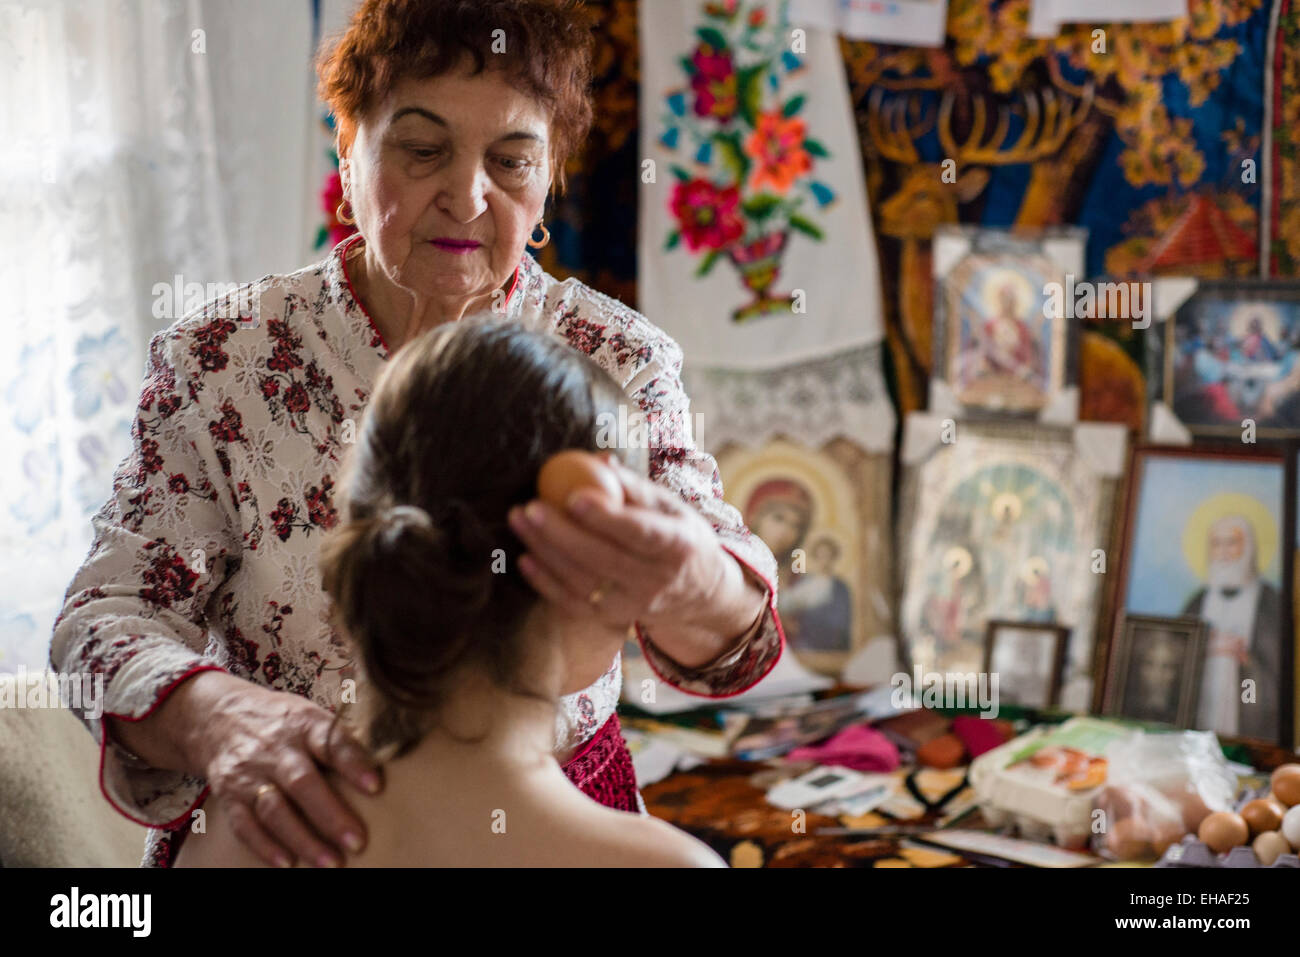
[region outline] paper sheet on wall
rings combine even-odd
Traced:
[[[1066,0],[1031,0],[1029,34],[1034,37],[1053,37],[1058,34],[1062,25],[1068,23],[1101,24],[1131,22],[1153,22],[1177,19],[1188,15],[1188,0]]]
[[[943,47],[949,0],[790,0],[790,21],[795,24],[819,27],[838,32],[847,38],[926,47]]]
[[[642,154],[645,159],[640,205],[639,309],[680,343],[690,365],[742,369],[767,368],[881,341],[881,286],[854,118],[837,38],[826,30],[807,28],[796,34],[781,18],[783,4],[776,2],[705,3],[700,0],[656,0],[655,15],[639,18],[642,59]]]

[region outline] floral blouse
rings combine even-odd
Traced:
[[[333,498],[346,452],[389,350],[353,291],[346,261],[364,248],[357,234],[336,246],[325,260],[288,275],[271,275],[196,309],[153,337],[132,434],[133,449],[114,474],[114,492],[92,520],[94,543],[70,585],[53,631],[50,660],[56,672],[105,674],[104,714],[135,721],[150,715],[179,683],[201,670],[220,669],[267,687],[300,694],[333,711],[354,668],[344,644],[331,626],[316,563],[320,536],[338,520]],[[608,370],[642,409],[651,436],[650,477],[683,497],[712,522],[722,544],[767,591],[767,610],[753,639],[703,669],[685,669],[655,647],[652,636],[635,628],[643,652],[659,677],[683,691],[716,698],[736,694],[753,685],[775,665],[785,641],[776,611],[776,567],[771,553],[726,501],[713,457],[696,448],[686,422],[689,404],[680,382],[682,351],[672,339],[631,308],[573,279],[558,282],[525,252],[500,311],[528,327],[560,337]],[[100,787],[115,810],[150,828],[143,864],[164,866],[171,861],[192,812],[207,797],[206,781],[181,772],[152,768],[107,738],[102,719],[78,714],[101,745]],[[562,699],[557,724],[557,759],[579,758],[612,722],[621,690],[618,659],[594,686]],[[257,302],[258,310],[240,313],[235,302]]]

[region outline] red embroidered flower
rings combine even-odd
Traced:
[[[196,329],[194,335],[195,343],[191,348],[191,354],[198,358],[200,367],[204,371],[222,371],[227,367],[229,358],[222,347],[231,333],[235,331],[236,325],[233,320],[219,317]]]
[[[283,541],[287,541],[292,531],[292,522],[296,515],[296,506],[287,498],[281,498],[269,516],[275,528],[277,536]]]
[[[220,420],[209,423],[209,432],[216,443],[223,444],[246,441],[246,438],[242,432],[242,417],[234,405],[232,400],[227,398],[221,407],[222,416]]]
[[[334,483],[331,477],[325,476],[322,481],[323,485],[320,489],[314,486],[308,490],[306,498],[309,519],[315,525],[327,528],[331,527],[336,523],[337,517],[336,511],[332,504],[330,493]]]
[[[692,64],[695,71],[690,79],[695,98],[693,109],[696,115],[702,117],[712,117],[724,123],[734,117],[738,109],[738,83],[731,51],[717,51],[703,43],[692,54]]]
[[[306,390],[302,384],[294,382],[285,393],[285,406],[288,411],[294,413],[301,413],[307,411],[310,407],[310,400]]]
[[[175,473],[169,476],[168,487],[173,494],[183,494],[188,493],[190,487],[187,477],[182,473]]]
[[[562,318],[562,323],[566,328],[566,338],[575,349],[591,356],[605,341],[604,336],[605,326],[569,315]]]
[[[171,547],[159,539],[145,544],[145,550],[168,549],[166,553],[160,554],[152,559],[142,575],[142,580],[148,587],[140,589],[140,596],[161,606],[170,608],[177,601],[193,597],[193,588],[199,577]]]
[[[160,471],[163,465],[163,459],[158,455],[159,443],[153,439],[145,438],[140,441],[141,466],[138,477],[142,480],[145,475],[152,474]]]
[[[262,665],[262,672],[264,676],[269,683],[273,683],[277,681],[282,673],[280,656],[278,652],[273,651],[267,655]]]
[[[287,372],[292,369],[302,366],[302,360],[291,351],[282,345],[278,345],[273,348],[271,357],[266,362],[267,368],[279,372]]]
[[[621,365],[628,363],[635,358],[639,365],[643,365],[650,360],[653,351],[650,345],[644,343],[639,346],[631,346],[622,332],[610,336],[608,342],[613,350],[616,361]]]
[[[671,201],[671,209],[679,224],[688,248],[692,253],[700,249],[720,249],[740,238],[744,231],[744,223],[738,212],[740,197],[739,190],[733,185],[720,190],[707,180],[698,178],[687,182],[676,182]]]
[[[158,399],[158,410],[160,417],[165,419],[170,417],[181,405],[181,401],[179,397],[174,394],[168,394]]]
[[[275,341],[271,356],[267,361],[267,367],[273,371],[286,372],[304,365],[302,358],[296,352],[302,345],[301,339],[293,334],[287,323],[280,319],[272,319],[267,322],[268,333]]]

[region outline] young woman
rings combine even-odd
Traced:
[[[616,667],[630,624],[610,625],[543,600],[516,568],[523,546],[508,524],[509,510],[534,498],[538,471],[549,456],[568,448],[598,451],[598,435],[626,399],[614,380],[595,363],[556,339],[481,315],[441,326],[407,345],[390,361],[377,386],[347,464],[339,523],[321,544],[321,572],[334,623],[352,645],[361,671],[355,697],[338,712],[385,765],[385,788],[377,797],[363,794],[331,771],[330,784],[348,791],[368,830],[369,842],[348,864],[369,866],[726,866],[705,844],[657,819],[604,806],[580,790],[556,759],[558,698],[587,688]],[[263,866],[247,847],[281,807],[270,785],[253,806],[208,800],[204,832],[187,834],[175,866]],[[645,473],[645,450],[623,448],[606,457],[613,470]]]

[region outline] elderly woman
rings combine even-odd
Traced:
[[[153,337],[133,435],[135,449],[115,474],[115,492],[94,519],[95,543],[70,586],[52,638],[51,663],[57,671],[105,674],[104,716],[82,718],[101,744],[101,790],[119,812],[151,828],[144,863],[168,866],[208,792],[222,796],[240,841],[268,864],[336,865],[366,845],[364,826],[321,768],[373,793],[383,788],[381,770],[358,742],[330,735],[333,712],[355,689],[353,666],[330,622],[315,553],[322,533],[337,521],[332,492],[383,362],[420,332],[485,309],[565,341],[606,368],[652,425],[649,475],[620,509],[555,508],[536,500],[509,517],[526,550],[518,567],[541,596],[574,612],[629,627],[660,678],[687,692],[720,698],[748,689],[775,665],[784,641],[775,609],[775,559],[726,502],[713,459],[692,445],[677,345],[636,311],[573,280],[557,281],[524,248],[545,245],[544,201],[589,127],[589,33],[569,6],[542,0],[366,0],[320,67],[320,91],[337,116],[344,218],[360,230],[321,262],[291,274],[265,277],[238,294],[258,302],[258,323],[230,320],[230,301],[211,302]],[[615,713],[622,673],[618,658],[592,687],[563,698],[555,752],[571,781],[606,806],[643,811]]]

